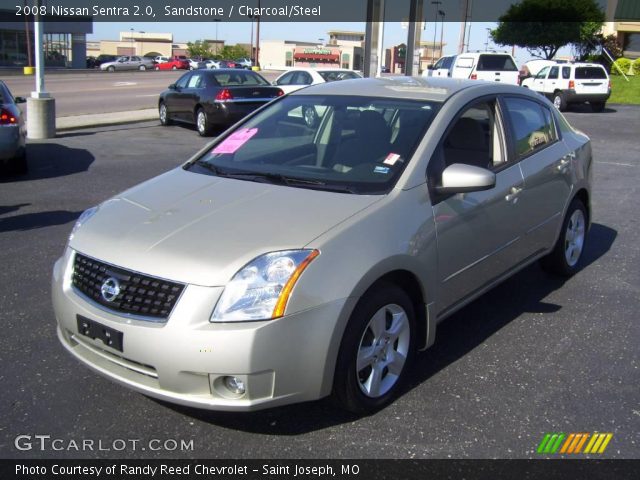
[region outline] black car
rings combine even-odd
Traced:
[[[216,69],[212,70],[196,70],[186,73],[159,95],[159,117],[162,125],[169,125],[174,121],[178,121],[195,124],[200,135],[207,136],[217,127],[229,126],[266,103],[284,94],[280,88],[273,86],[260,75],[252,71],[229,69]]]
[[[19,174],[25,174],[27,171],[26,148],[26,134],[25,121],[21,111],[17,104],[24,103],[27,101],[22,97],[13,97],[5,83],[0,80],[0,173]]]

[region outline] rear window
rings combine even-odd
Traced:
[[[584,79],[606,79],[607,77],[606,73],[603,68],[599,67],[576,67],[575,72],[575,80]]]
[[[477,68],[478,71],[518,71],[517,67],[511,57],[507,55],[498,55],[484,54],[479,57]]]
[[[221,86],[232,86],[253,85],[251,86],[260,85],[270,85],[267,81],[260,76],[251,72],[235,71],[233,72],[217,72],[212,74],[216,81]]]
[[[318,71],[321,77],[327,82],[342,80],[350,79],[354,79],[361,78],[358,74],[354,72],[334,71]]]

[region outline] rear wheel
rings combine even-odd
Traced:
[[[606,102],[590,102],[590,105],[593,112],[601,112],[604,110]]]
[[[210,125],[205,111],[201,108],[199,108],[196,113],[196,125],[199,135],[203,137],[208,136],[211,134],[212,129]]]
[[[353,412],[362,414],[376,411],[392,401],[404,379],[408,367],[413,357],[415,346],[415,314],[412,301],[402,289],[393,284],[381,283],[367,292],[355,308],[346,328],[339,351],[334,378],[333,397],[338,405]]]
[[[567,104],[565,96],[562,91],[556,91],[554,94],[553,99],[553,103],[556,108],[560,111],[562,112],[566,110],[567,106]]]
[[[161,125],[166,126],[171,125],[171,121],[169,117],[168,110],[165,103],[161,102],[159,106],[159,117]]]
[[[155,70],[158,71],[160,70],[160,67],[159,66],[155,66]]]
[[[577,272],[584,248],[586,240],[587,224],[587,213],[585,207],[581,200],[575,198],[570,205],[563,223],[560,236],[554,248],[551,253],[541,259],[541,266],[548,272],[568,277],[571,276]]]

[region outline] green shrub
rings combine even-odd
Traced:
[[[618,58],[615,62],[616,65],[626,74],[627,74],[631,66],[632,61],[626,58]],[[611,70],[611,74],[616,75],[620,75],[620,71],[614,66],[612,64]]]
[[[632,67],[633,75],[640,76],[640,58],[638,58],[633,62]]]

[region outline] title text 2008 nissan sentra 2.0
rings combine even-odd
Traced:
[[[150,396],[199,408],[244,411],[331,396],[345,408],[361,413],[375,411],[392,400],[404,380],[415,352],[434,343],[437,323],[536,259],[548,270],[566,276],[578,271],[590,221],[591,146],[588,137],[572,128],[548,100],[516,86],[463,80],[399,78],[348,80],[310,87],[271,102],[219,137],[182,166],[124,192],[83,213],[75,225],[65,252],[53,269],[53,298],[60,341],[77,359],[107,377]]]

